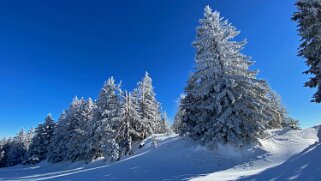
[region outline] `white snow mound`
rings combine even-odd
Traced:
[[[213,181],[217,180],[221,181],[228,180],[269,180],[273,181],[294,180],[321,180],[321,144],[319,140],[321,137],[321,131],[320,126],[315,127],[302,130],[292,130],[288,129],[278,130],[269,130],[270,136],[260,141],[263,146],[257,147],[235,148],[229,145],[220,145],[216,151],[208,150],[190,139],[173,134],[153,135],[142,142],[143,147],[136,150],[135,155],[123,159],[117,163],[111,164],[102,159],[88,164],[81,162],[72,163],[68,162],[53,164],[45,162],[32,166],[24,166],[22,165],[0,169],[0,180],[73,180],[77,181],[82,180],[115,180],[122,181],[127,180],[136,181],[156,181],[160,180],[164,181],[177,180]]]

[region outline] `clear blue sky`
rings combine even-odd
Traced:
[[[13,135],[22,127],[27,129],[38,124],[50,111],[56,120],[64,108],[67,108],[74,95],[96,98],[103,83],[109,76],[113,76],[118,80],[122,80],[124,89],[132,90],[147,70],[153,78],[157,97],[171,117],[176,112],[176,105],[175,101],[183,91],[186,82],[194,64],[194,50],[191,45],[195,35],[195,28],[203,14],[203,7],[209,4],[212,8],[217,10],[242,32],[238,39],[248,38],[248,43],[243,53],[253,57],[256,63],[252,68],[261,70],[259,77],[267,80],[274,89],[281,95],[290,115],[301,120],[301,126],[308,127],[321,123],[321,105],[309,102],[314,90],[302,87],[303,83],[308,77],[301,74],[306,68],[304,62],[296,56],[296,50],[299,44],[299,38],[296,31],[296,24],[290,20],[292,14],[295,10],[294,0],[189,0],[156,0],[72,1],[22,1],[11,0],[0,2],[0,137],[4,136]]]

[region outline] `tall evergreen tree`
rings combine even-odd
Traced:
[[[121,84],[116,84],[114,78],[110,77],[105,83],[101,91],[94,110],[93,111],[93,119],[89,126],[90,137],[86,143],[86,157],[89,161],[99,157],[105,156],[105,153],[108,152],[108,145],[110,140],[113,136],[115,134],[115,130],[118,125],[119,113],[121,104],[120,100],[121,88]]]
[[[66,156],[65,160],[72,160],[70,161],[80,160],[84,159],[86,154],[85,147],[84,143],[88,140],[87,127],[92,118],[93,106],[94,108],[93,102],[90,97],[86,102],[83,98],[78,101],[78,103],[75,103],[75,106],[72,106],[67,115],[67,119],[69,119],[69,126],[66,139],[69,139],[68,146],[66,150],[65,151]]]
[[[141,116],[141,121],[143,125],[143,128],[144,138],[150,135],[155,133],[159,133],[159,132],[156,127],[162,127],[166,125],[162,125],[163,123],[161,119],[161,109],[160,104],[157,100],[155,96],[154,88],[152,84],[152,80],[148,73],[146,71],[145,76],[142,80],[142,81],[138,82],[138,86],[137,90],[134,90],[133,95],[137,94],[138,98],[139,106],[139,112]]]
[[[177,109],[178,109],[176,114],[174,118],[174,122],[171,129],[172,129],[173,132],[177,134],[180,134],[184,132],[183,123],[182,119],[184,118],[184,111],[182,107],[182,101],[185,97],[186,96],[182,94],[177,101]]]
[[[64,160],[69,160],[73,161],[85,158],[85,153],[84,149],[85,149],[84,145],[78,143],[84,143],[87,139],[87,135],[86,133],[87,129],[87,125],[92,115],[93,103],[91,99],[85,102],[84,98],[79,99],[75,97],[72,102],[68,110],[64,112],[59,120],[53,136],[51,148],[49,154],[49,161],[54,162],[58,162]]]
[[[0,167],[4,167],[5,165],[5,156],[6,152],[5,151],[7,150],[5,150],[7,143],[8,143],[7,138],[5,138],[5,137],[1,139],[0,142]]]
[[[35,129],[32,127],[31,127],[26,134],[26,136],[24,142],[26,149],[27,150],[29,150],[30,144],[31,146],[32,140],[33,138],[35,133]]]
[[[58,162],[63,160],[64,158],[64,150],[66,150],[67,145],[67,140],[64,140],[64,136],[66,128],[65,128],[69,123],[67,122],[66,115],[67,110],[64,110],[59,119],[54,130],[53,137],[52,135],[51,141],[49,145],[49,148],[47,156],[48,157],[48,161],[53,162]]]
[[[157,124],[156,131],[156,133],[162,134],[163,133],[169,133],[170,131],[170,127],[168,125],[168,119],[166,111],[163,111],[161,114],[161,118],[159,124]]]
[[[204,13],[204,18],[200,20],[200,25],[197,29],[197,35],[193,45],[196,49],[196,65],[195,72],[191,76],[185,89],[186,96],[182,101],[181,107],[184,112],[182,120],[184,129],[183,133],[187,133],[192,137],[210,146],[214,146],[219,142],[229,142],[239,146],[249,143],[255,143],[262,134],[268,120],[263,110],[263,105],[267,104],[266,94],[268,89],[267,84],[263,81],[256,78],[257,71],[252,71],[248,69],[252,63],[249,58],[240,52],[245,44],[245,42],[241,42],[231,41],[240,33],[227,20],[223,21],[218,11],[213,12],[208,5]]]
[[[179,109],[174,118],[174,122],[172,126],[172,128],[171,128],[174,133],[179,134],[181,133],[181,129],[183,128],[182,120],[181,117],[182,119],[182,114],[181,114],[182,112],[181,113]]]
[[[299,34],[302,38],[301,40],[302,42],[299,48],[298,55],[304,58],[309,69],[303,73],[314,75],[305,84],[306,87],[317,88],[317,92],[314,95],[312,101],[317,103],[321,103],[321,0],[297,0],[296,4],[298,11],[294,13],[292,19],[298,23],[298,27]]]
[[[33,138],[32,139],[28,152],[27,163],[34,164],[46,159],[49,148],[54,131],[56,125],[53,118],[51,114],[48,114],[45,119],[44,123],[40,123],[36,129],[35,130],[35,134]]]
[[[50,147],[50,151],[48,155],[48,160],[52,162],[58,162],[64,160],[69,160],[74,156],[70,154],[74,148],[75,145],[73,141],[74,137],[75,137],[76,131],[79,127],[79,118],[81,115],[81,108],[85,101],[83,98],[79,100],[76,96],[72,102],[70,106],[61,116],[57,124],[52,141],[52,145]]]
[[[273,129],[277,128],[281,128],[283,123],[286,119],[287,115],[287,111],[284,105],[282,104],[280,95],[277,94],[274,90],[270,89],[267,93],[268,104],[264,106],[265,111],[268,115],[270,119],[268,123],[268,128],[272,128]]]
[[[138,106],[135,101],[135,99],[132,95],[131,93],[127,93],[127,91],[126,91],[122,104],[122,106],[119,119],[119,125],[114,139],[118,143],[119,147],[120,154],[119,154],[121,157],[121,154],[127,155],[131,155],[133,153],[132,146],[133,142],[140,141],[143,139],[142,124],[140,120],[141,118],[138,111]]]

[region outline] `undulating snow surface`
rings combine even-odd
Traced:
[[[135,155],[124,159],[114,164],[110,164],[102,159],[89,164],[81,162],[71,163],[67,162],[55,164],[45,162],[32,166],[19,166],[4,168],[0,168],[0,180],[110,180],[149,180],[162,180],[166,181],[175,180],[193,180],[197,181],[210,180],[269,180],[273,181],[280,180],[321,180],[321,144],[318,139],[321,138],[321,126],[302,130],[270,130],[270,136],[261,141],[262,147],[252,147],[237,149],[227,145],[219,146],[218,150],[214,151],[209,151],[195,142],[187,138],[182,138],[176,135],[156,135],[157,145],[153,143],[152,139],[147,139],[143,148],[136,150]]]

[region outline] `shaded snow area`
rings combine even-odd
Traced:
[[[136,150],[135,155],[123,159],[115,164],[110,164],[102,159],[88,164],[82,162],[53,164],[44,162],[33,166],[19,166],[4,168],[0,168],[0,180],[106,180],[115,180],[119,181],[130,180],[145,181],[160,180],[164,181],[179,180],[191,180],[200,181],[217,180],[221,181],[226,180],[276,181],[293,180],[321,180],[321,144],[318,142],[321,137],[321,131],[320,126],[301,130],[269,130],[270,136],[260,141],[263,146],[237,149],[227,145],[220,145],[216,151],[210,151],[199,145],[195,142],[187,138],[183,138],[176,135],[156,135],[145,140],[142,148]]]

